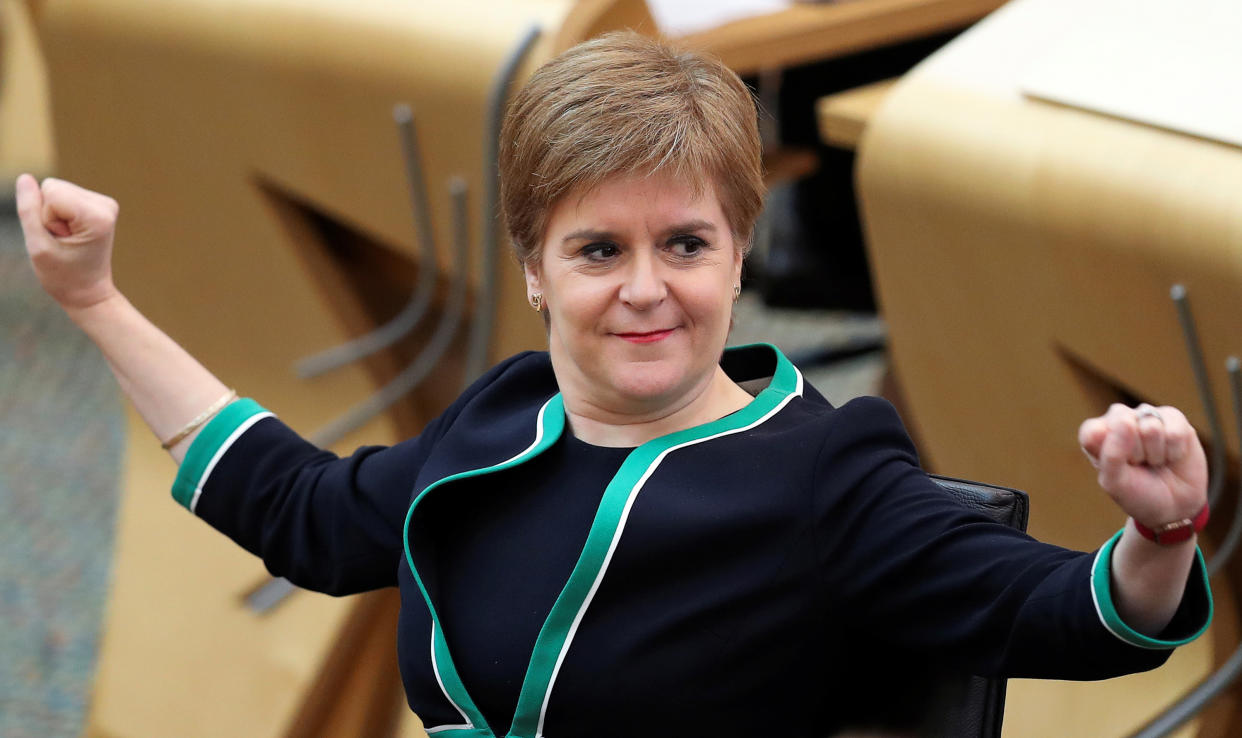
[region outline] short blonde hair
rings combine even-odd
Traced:
[[[697,193],[715,190],[739,248],[746,252],[763,202],[762,168],[756,104],[751,93],[735,73],[713,58],[673,48],[664,43],[632,32],[616,32],[579,44],[544,64],[514,98],[505,116],[499,150],[502,213],[519,261],[525,266],[538,261],[549,214],[558,200],[571,193],[586,194],[612,176],[669,173],[693,186]]]

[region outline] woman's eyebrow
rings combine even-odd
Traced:
[[[574,231],[568,234],[562,239],[562,243],[566,243],[576,240],[615,240],[616,235],[613,231],[591,229],[587,228]]]
[[[714,224],[706,220],[696,219],[674,224],[663,230],[665,235],[706,232],[715,233],[717,229]],[[584,228],[571,232],[563,237],[562,244],[577,240],[618,240],[618,234],[614,231],[603,229]]]
[[[717,229],[715,225],[708,221],[700,219],[695,219],[678,224],[674,224],[666,230],[666,234],[691,233],[706,232],[715,233]]]

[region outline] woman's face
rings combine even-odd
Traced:
[[[666,176],[612,178],[583,197],[574,192],[558,201],[550,215],[538,263],[525,269],[529,294],[542,293],[549,316],[549,351],[562,392],[610,412],[651,412],[675,405],[706,387],[716,369],[729,330],[735,285],[739,284],[742,257],[713,188],[696,197],[692,187]]]

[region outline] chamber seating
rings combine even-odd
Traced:
[[[1227,408],[1225,357],[1240,350],[1236,317],[1242,313],[1242,225],[1235,197],[1242,185],[1242,148],[1023,95],[1025,72],[1043,51],[1055,49],[1067,20],[1088,9],[1054,0],[1014,0],[901,78],[869,120],[861,139],[857,172],[864,224],[879,301],[890,331],[891,359],[926,459],[937,471],[1011,485],[1029,491],[1036,514],[1030,528],[1041,539],[1090,551],[1124,522],[1100,490],[1076,443],[1077,425],[1117,400],[1181,406],[1210,444],[1238,447],[1231,423],[1214,438],[1196,389],[1170,289],[1177,282],[1186,286],[1218,403]],[[1012,683],[1005,726],[1015,735],[1073,735],[1126,735],[1187,690],[1234,649],[1236,628],[1232,579],[1219,576],[1213,583],[1219,610],[1212,633],[1179,653],[1161,670],[1098,684]],[[1229,525],[1231,491],[1207,537],[1208,550]],[[1222,713],[1207,721],[1218,728],[1238,724]]]

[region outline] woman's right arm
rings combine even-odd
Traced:
[[[166,334],[144,317],[114,286],[111,269],[111,252],[118,212],[117,201],[68,182],[49,178],[40,183],[25,173],[16,181],[17,207],[31,264],[44,290],[63,308],[69,317],[99,347],[121,387],[156,437],[162,441],[170,438],[228,393],[228,388]],[[175,461],[180,464],[196,433],[191,433],[169,449]]]
[[[263,560],[270,570],[306,588],[340,595],[395,584],[403,518],[416,474],[436,436],[435,429],[391,448],[368,447],[343,460],[311,445],[274,417],[251,423],[268,414],[252,401],[236,403],[168,449],[179,467],[172,496],[202,519]],[[129,303],[113,284],[110,259],[118,208],[114,199],[53,178],[40,184],[27,174],[17,180],[17,203],[31,264],[44,289],[101,350],[123,390],[159,440],[168,440],[229,394],[226,386]]]
[[[475,395],[520,359],[520,355],[494,366],[417,436],[390,447],[365,447],[344,459],[314,446],[252,401],[237,402],[213,419],[169,449],[180,468],[173,489],[173,497],[209,524],[264,560],[270,571],[309,589],[341,595],[395,584],[403,541],[403,524],[418,475],[441,437]],[[32,265],[44,289],[63,307],[73,321],[98,345],[127,396],[160,440],[169,439],[227,394],[227,388],[188,353],[144,317],[119,292],[112,282],[110,257],[118,207],[114,199],[53,178],[40,185],[27,174],[17,180],[18,208]]]

